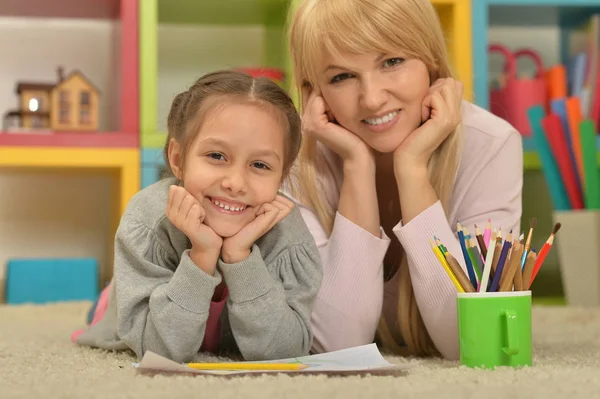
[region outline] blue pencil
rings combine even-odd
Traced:
[[[467,269],[469,277],[474,289],[478,288],[477,287],[477,279],[475,275],[474,267],[471,261],[466,247],[464,234],[460,223],[457,223],[459,240],[461,248]]]
[[[494,277],[492,283],[490,287],[489,292],[496,292],[498,289],[504,266],[508,253],[512,244],[512,236],[510,232],[503,245],[503,247],[494,273]]]

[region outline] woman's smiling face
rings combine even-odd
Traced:
[[[342,53],[337,57],[329,55],[323,59],[320,80],[321,93],[333,117],[340,125],[357,135],[375,150],[384,153],[392,152],[422,123],[422,103],[428,91],[430,84],[429,72],[425,63],[415,58],[407,59],[401,54],[362,54]]]

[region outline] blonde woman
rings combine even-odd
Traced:
[[[489,218],[505,232],[518,231],[521,215],[522,172],[522,146],[520,134],[509,123],[462,99],[462,84],[452,78],[441,27],[434,8],[428,0],[302,0],[290,18],[290,43],[295,79],[302,94],[304,139],[299,160],[288,186],[290,195],[301,205],[301,211],[319,247],[324,265],[324,279],[312,317],[314,335],[313,352],[329,351],[378,341],[402,354],[421,356],[434,355],[456,360],[459,354],[456,308],[456,290],[432,251],[429,240],[436,235],[456,258],[462,259],[460,246],[456,236],[457,221],[473,230],[473,224],[484,226]]]

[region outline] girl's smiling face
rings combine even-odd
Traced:
[[[256,211],[261,204],[274,201],[281,183],[285,161],[285,142],[286,128],[272,106],[242,101],[234,101],[226,104],[220,104],[206,113],[203,122],[185,157],[182,176],[177,176],[183,183],[184,188],[199,201],[206,211],[205,223],[222,237],[229,237],[234,235],[255,218]],[[174,165],[181,159],[180,152],[176,149],[170,158],[173,171],[178,170]]]
[[[320,81],[321,93],[329,109],[331,115],[340,125],[357,135],[375,150],[384,153],[392,152],[422,123],[422,102],[426,95],[430,84],[429,72],[425,63],[416,58],[406,59],[401,53],[381,54],[372,53],[366,54],[341,53],[336,57],[329,55],[323,58]]]

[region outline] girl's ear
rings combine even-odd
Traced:
[[[170,167],[174,175],[177,179],[181,181],[183,173],[182,172],[182,160],[183,158],[182,149],[179,143],[173,138],[171,138],[169,144],[168,152],[168,156]]]

